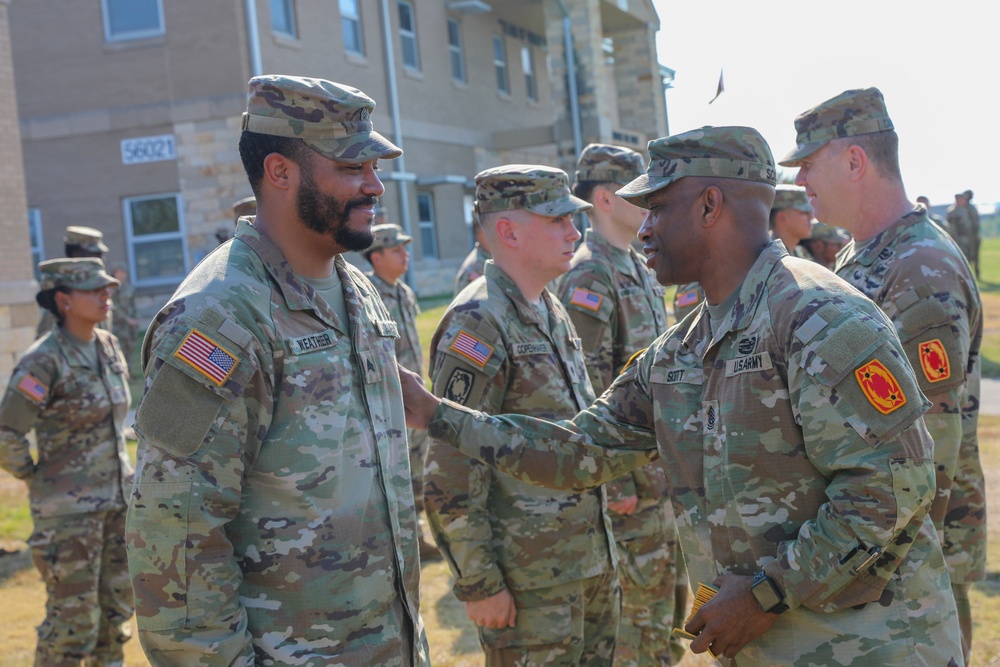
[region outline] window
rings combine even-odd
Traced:
[[[453,19],[448,19],[448,28],[449,52],[451,68],[451,75],[453,80],[462,83],[466,83],[466,76],[464,62],[464,56],[460,28],[459,23]]]
[[[295,15],[294,0],[270,0],[270,4],[272,24],[272,30],[276,33],[293,38],[297,38],[296,22]]]
[[[434,217],[433,199],[431,194],[426,192],[418,192],[417,197],[419,216],[419,228],[421,241],[422,253],[422,258],[437,258],[438,254],[436,236],[436,229]]]
[[[493,35],[494,64],[498,91],[509,96],[510,90],[507,69],[506,51],[503,37],[498,35]]]
[[[522,66],[525,78],[526,89],[526,93],[529,100],[534,101],[538,100],[537,82],[535,73],[532,53],[530,47],[524,46],[521,50],[521,54]]]
[[[342,26],[344,36],[345,48],[348,52],[354,53],[360,55],[364,55],[364,48],[362,36],[360,11],[359,8],[359,0],[339,0],[339,6],[341,14]]]
[[[29,233],[32,259],[32,265],[36,279],[40,278],[37,268],[38,263],[44,259],[44,255],[41,220],[40,210],[37,208],[28,208]]]
[[[144,38],[161,35],[165,32],[161,0],[102,0],[105,37],[106,41],[119,41]]]
[[[131,271],[136,286],[144,285],[175,284],[187,274],[185,239],[181,217],[181,197],[177,194],[170,194],[128,198],[122,200],[132,266]]]
[[[399,14],[399,26],[403,62],[405,67],[420,70],[419,54],[413,6],[411,2],[401,0],[398,4]]]

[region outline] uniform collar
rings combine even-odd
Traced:
[[[488,261],[485,266],[485,274],[487,278],[495,282],[516,308],[520,319],[522,323],[535,323],[545,328],[546,324],[542,319],[537,307],[529,303],[515,282],[499,267],[492,261]],[[541,296],[545,303],[547,312],[552,313],[552,304],[548,294],[548,290],[544,289]]]
[[[590,248],[593,255],[603,257],[610,261],[617,271],[632,278],[636,282],[642,282],[637,273],[637,267],[632,254],[638,255],[632,248],[622,249],[615,247],[604,237],[593,229],[587,229],[585,233],[584,243]]]
[[[918,204],[914,209],[872,238],[855,254],[857,243],[853,240],[844,248],[845,264],[849,261],[855,262],[864,266],[871,266],[885,249],[899,238],[905,228],[923,221],[928,221],[927,210]],[[841,266],[839,260],[836,265]]]

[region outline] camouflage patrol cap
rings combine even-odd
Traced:
[[[106,253],[109,249],[103,242],[103,234],[98,230],[90,227],[80,226],[68,226],[65,231],[64,241],[66,245],[75,245],[80,247],[89,252],[96,253]]]
[[[707,126],[696,130],[650,141],[648,145],[650,161],[645,172],[618,191],[618,195],[643,208],[648,208],[647,199],[649,195],[684,177],[706,177],[727,178],[756,181],[774,186],[776,182],[776,171],[769,145],[756,129],[738,126],[718,127]]]
[[[772,211],[788,209],[795,209],[812,215],[813,209],[808,200],[805,188],[788,184],[777,184],[774,201],[771,207]]]
[[[628,148],[613,145],[592,143],[585,147],[578,160],[575,176],[576,182],[610,182],[623,185],[638,177],[644,170],[644,161],[642,155],[635,151]]]
[[[301,139],[311,148],[328,159],[350,163],[359,163],[378,158],[397,158],[403,151],[374,130],[371,115],[376,103],[360,90],[342,84],[314,78],[280,75],[263,75],[250,79],[247,110],[243,115],[242,130],[276,136]]]
[[[810,239],[828,242],[841,242],[845,244],[851,240],[850,236],[845,230],[818,221],[813,223],[811,233]]]
[[[797,166],[799,161],[815,152],[834,139],[887,131],[894,129],[888,114],[882,93],[876,88],[870,88],[849,90],[808,110],[797,117],[794,122],[797,133],[797,146],[780,161],[779,165],[792,167]]]
[[[257,206],[256,200],[254,196],[248,196],[237,201],[233,204],[234,218],[238,220],[241,217],[246,216],[255,215]]]
[[[373,244],[365,251],[368,252],[408,244],[412,241],[412,237],[404,233],[403,229],[398,225],[389,223],[372,226],[371,230],[374,237]]]
[[[103,261],[97,258],[62,258],[43,261],[37,265],[40,275],[40,288],[42,292],[60,287],[79,290],[93,290],[108,286],[118,287],[120,284],[118,280],[106,273]]]
[[[478,214],[523,209],[542,216],[555,217],[592,209],[591,204],[571,194],[567,174],[560,169],[538,165],[512,164],[485,170],[476,175],[476,209]]]

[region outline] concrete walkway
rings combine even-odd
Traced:
[[[981,389],[980,410],[981,414],[994,415],[1000,415],[1000,380],[984,378],[981,381]]]

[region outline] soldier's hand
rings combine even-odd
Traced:
[[[404,368],[397,363],[403,395],[406,423],[409,428],[418,429],[427,429],[435,411],[440,403],[440,399],[429,392],[420,376]]]
[[[765,633],[778,618],[777,614],[764,612],[750,591],[753,576],[722,575],[713,582],[719,589],[718,593],[701,607],[698,612],[685,626],[685,630],[698,636],[689,646],[694,653],[701,653],[711,648],[713,655],[734,658],[745,645]]]
[[[630,495],[620,500],[614,501],[610,501],[606,504],[610,510],[618,514],[627,516],[635,513],[637,507],[638,501],[637,495]]]
[[[494,629],[498,629],[506,627],[514,627],[516,619],[516,609],[513,597],[508,590],[504,589],[500,592],[482,600],[466,602],[466,611],[468,618],[479,626]]]

